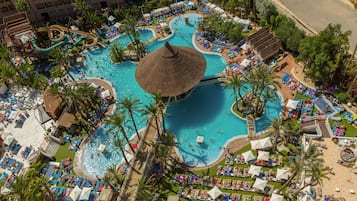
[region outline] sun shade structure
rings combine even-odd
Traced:
[[[206,62],[204,56],[199,52],[191,48],[180,46],[174,46],[166,42],[164,46],[148,55],[145,56],[138,64],[135,74],[136,79],[140,86],[147,92],[152,94],[159,92],[164,97],[179,96],[189,91],[198,84],[203,77],[206,69]]]
[[[81,193],[81,189],[76,185],[72,191],[71,192],[69,196],[72,200],[73,201],[77,201]]]
[[[289,176],[290,172],[290,170],[288,169],[279,169],[278,167],[277,172],[276,179],[279,180],[287,180]]]
[[[270,137],[267,137],[262,139],[256,140],[252,140],[250,141],[251,145],[251,148],[256,150],[257,149],[265,149],[271,147],[272,147],[272,143],[271,142]]]
[[[216,199],[223,194],[222,191],[221,192],[217,186],[214,186],[209,192],[208,190],[208,195],[213,199],[215,200]]]
[[[279,52],[279,51],[282,47],[281,41],[277,38],[266,28],[263,28],[252,34],[247,37],[247,41],[249,45],[253,48],[257,55],[263,60],[265,60],[271,57]]]
[[[253,188],[263,191],[264,191],[264,190],[267,185],[268,181],[260,179],[261,178],[256,178],[254,185],[253,183]]]
[[[269,161],[269,159],[270,153],[265,151],[259,151],[258,154],[257,160],[258,158],[258,160]]]
[[[259,176],[259,174],[262,168],[261,166],[251,165],[250,166],[248,171],[248,175],[249,174],[253,176]]]
[[[248,162],[252,160],[255,160],[256,158],[250,149],[249,151],[242,153],[243,159],[244,157],[245,162]]]
[[[283,201],[284,197],[281,195],[273,193],[270,199],[270,201]]]

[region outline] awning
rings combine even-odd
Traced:
[[[283,201],[284,197],[281,195],[273,193],[270,199],[270,201]]]
[[[242,152],[243,159],[244,157],[245,162],[248,162],[252,160],[256,159],[256,158],[253,154],[251,150],[248,151],[243,153]]]
[[[75,187],[71,192],[69,196],[73,201],[77,201],[81,193],[81,189],[76,185]]]
[[[260,179],[261,178],[256,178],[256,179],[253,185],[253,188],[263,191],[264,191],[264,190],[267,185],[268,181]]]
[[[277,180],[287,180],[289,175],[290,171],[289,169],[279,169],[278,167],[276,177]]]
[[[248,171],[248,175],[249,174],[253,176],[259,176],[259,174],[261,170],[262,167],[261,166],[251,165],[250,166]]]
[[[208,190],[208,195],[213,199],[215,200],[217,198],[221,195],[223,194],[222,191],[221,192],[217,186],[214,186],[209,192]]]
[[[90,195],[92,188],[84,187],[83,188],[79,197],[79,200],[89,200]]]
[[[39,117],[38,119],[40,122],[40,124],[44,124],[45,123],[51,119],[52,119],[45,110],[43,106],[42,105],[38,107],[35,111],[35,115]]]
[[[114,21],[116,18],[114,16],[110,15],[108,18],[109,21]]]
[[[299,103],[299,101],[295,100],[293,100],[289,99],[287,104],[286,105],[287,108],[290,108],[295,110],[297,106]]]
[[[257,160],[258,158],[258,160],[269,161],[269,157],[270,153],[265,151],[259,151],[258,154]]]

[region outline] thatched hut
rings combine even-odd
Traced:
[[[137,67],[135,75],[137,81],[142,88],[149,93],[155,93],[159,92],[163,97],[179,97],[184,96],[198,84],[204,75],[206,67],[206,63],[205,59],[201,53],[189,47],[178,46],[174,46],[166,42],[165,45],[158,50],[144,57],[140,62]]]

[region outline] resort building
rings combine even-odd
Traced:
[[[72,0],[38,0],[36,1],[28,1],[29,5],[29,9],[28,13],[29,17],[32,22],[39,22],[45,20],[49,20],[52,18],[58,18],[70,16],[74,14]],[[115,8],[124,6],[127,2],[124,0],[85,0],[86,4],[96,9],[102,9],[110,7]],[[5,16],[12,15],[17,13],[15,6],[15,1],[5,0],[0,0],[0,19],[4,18]],[[1,31],[1,24],[0,29]]]

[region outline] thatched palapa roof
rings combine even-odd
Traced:
[[[180,46],[173,46],[166,42],[165,45],[158,50],[144,57],[138,65],[135,73],[136,79],[140,86],[146,91],[150,93],[154,93],[159,92],[163,97],[178,96],[188,91],[198,84],[203,77],[206,67],[206,63],[205,59],[201,53],[191,48]]]

